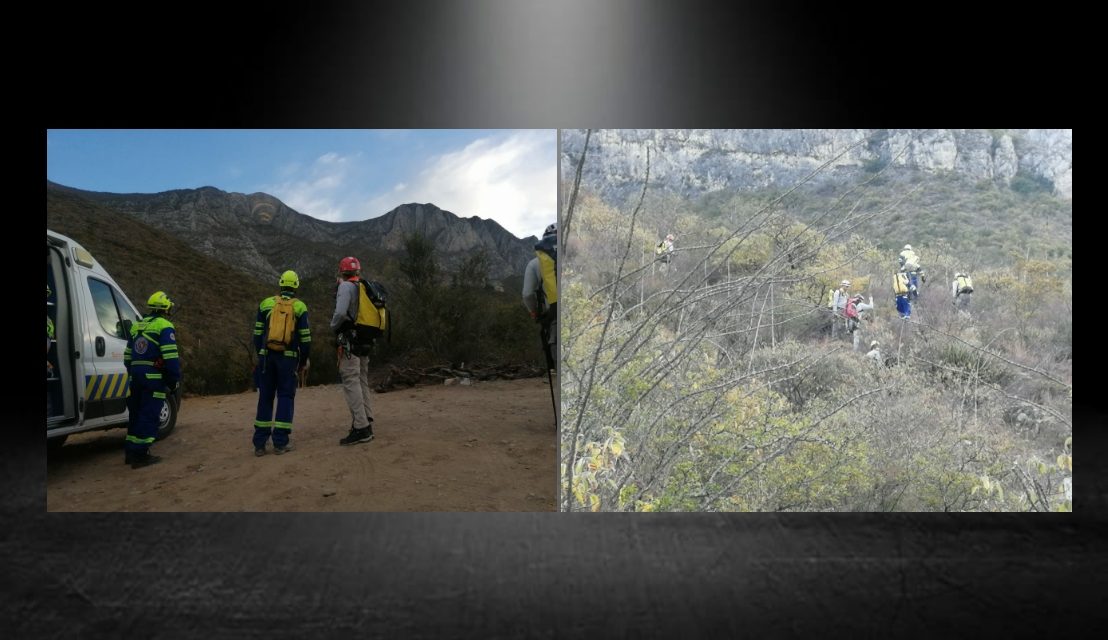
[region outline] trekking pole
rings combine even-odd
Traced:
[[[554,362],[549,343],[549,325],[544,325],[540,330],[540,338],[542,345],[547,367],[548,379],[555,421],[554,422],[556,429],[558,425],[558,410],[553,387],[552,373]]]

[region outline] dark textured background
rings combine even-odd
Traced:
[[[1076,514],[786,514],[599,514],[46,514],[42,416],[8,414],[0,505],[0,635],[7,637],[303,637],[359,633],[416,638],[448,633],[501,637],[575,635],[588,628],[613,636],[694,637],[703,633],[809,635],[838,631],[924,635],[1045,635],[1085,617],[1105,618],[1098,602],[1107,590],[1103,416],[1078,416]],[[504,2],[368,4],[346,13],[266,4],[266,15],[231,15],[222,7],[151,14],[149,5],[72,8],[42,20],[50,63],[37,78],[47,115],[44,127],[683,127],[992,125],[1067,126],[1068,101],[1035,87],[1073,47],[1042,29],[1033,40],[1051,56],[999,56],[996,39],[1039,27],[993,15],[980,25],[937,5],[898,19],[882,7],[828,8],[826,15],[778,3],[772,11],[724,9],[704,2]],[[32,153],[44,153],[41,132],[31,138]]]

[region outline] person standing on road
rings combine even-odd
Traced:
[[[368,377],[368,358],[371,348],[370,344],[359,338],[357,327],[360,319],[372,311],[365,306],[372,306],[365,291],[365,286],[362,282],[360,262],[354,257],[344,257],[339,264],[340,279],[336,291],[336,306],[330,325],[336,336],[338,345],[337,361],[342,380],[344,397],[352,416],[350,433],[340,440],[340,446],[371,442],[374,438],[373,427],[374,418],[370,404],[370,391]]]
[[[181,384],[181,370],[174,324],[168,320],[173,304],[164,291],[157,291],[148,298],[149,313],[140,321],[132,325],[124,356],[124,363],[130,382],[128,399],[129,425],[125,443],[125,463],[135,469],[159,462],[162,457],[149,454],[149,449],[156,438],[162,411],[167,400],[167,393],[174,394]]]
[[[289,440],[293,424],[294,408],[298,372],[304,370],[310,357],[311,335],[306,304],[295,297],[300,283],[297,274],[289,269],[279,279],[280,294],[263,299],[259,306],[254,327],[254,345],[258,358],[255,378],[257,382],[259,397],[254,425],[253,444],[256,457],[265,455],[267,442],[272,437],[274,453],[280,455],[292,450]],[[277,400],[274,417],[274,395]]]

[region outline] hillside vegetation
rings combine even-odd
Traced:
[[[967,183],[953,175],[892,174],[877,166],[860,178],[812,189],[718,193],[689,202],[650,193],[647,161],[639,196],[614,206],[594,195],[597,184],[563,185],[568,207],[561,336],[563,357],[562,510],[842,511],[1050,511],[1072,509],[1072,341],[1071,206],[1038,191]],[[844,278],[877,305],[854,339],[841,330],[832,338],[827,293]],[[928,275],[910,320],[898,319],[891,289],[897,253],[906,242],[914,246]],[[968,315],[953,308],[950,289],[953,273],[969,269],[976,285]],[[671,265],[654,262],[653,245],[671,231],[679,237]],[[880,342],[880,362],[864,357],[872,340]]]

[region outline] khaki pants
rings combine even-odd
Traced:
[[[370,392],[368,378],[368,356],[348,356],[344,349],[339,356],[338,365],[342,379],[343,394],[353,419],[353,428],[360,429],[366,428],[373,417],[370,401]]]

